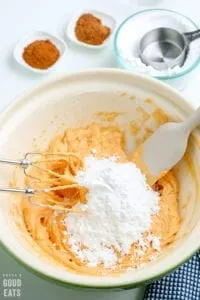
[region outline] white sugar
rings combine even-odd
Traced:
[[[187,19],[180,15],[175,14],[171,12],[165,11],[156,11],[152,12],[148,12],[141,14],[139,14],[133,18],[129,19],[119,32],[117,42],[117,46],[119,50],[120,55],[127,64],[126,67],[146,75],[163,77],[164,76],[170,76],[179,74],[183,72],[193,65],[198,58],[199,54],[200,40],[198,39],[190,44],[188,54],[185,62],[183,66],[174,66],[176,67],[160,71],[155,69],[151,66],[147,66],[141,61],[139,53],[139,43],[144,34],[156,28],[163,27],[167,27],[172,28],[182,33],[196,30],[197,28]]]
[[[152,238],[152,248],[158,251],[160,251],[160,238],[155,236]]]
[[[108,158],[100,159],[90,156],[85,159],[85,169],[78,172],[76,178],[79,184],[88,188],[87,199],[87,204],[76,204],[83,211],[86,205],[87,209],[84,213],[67,213],[64,223],[69,236],[68,242],[74,253],[78,256],[80,260],[86,263],[90,266],[95,266],[101,263],[106,267],[111,267],[117,263],[117,256],[115,250],[119,251],[122,254],[127,254],[131,246],[134,242],[145,248],[145,243],[142,237],[143,233],[151,230],[151,217],[159,211],[159,195],[155,192],[147,185],[145,177],[137,167],[132,162],[124,163],[118,163],[115,158]]]

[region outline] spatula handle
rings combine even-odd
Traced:
[[[184,123],[184,129],[189,133],[197,126],[200,124],[200,106]]]

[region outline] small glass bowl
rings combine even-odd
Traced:
[[[138,35],[138,30],[140,35],[139,39],[148,31],[154,28],[163,27],[171,27],[181,32],[192,31],[200,28],[191,19],[177,12],[171,10],[165,9],[149,9],[140,11],[130,16],[121,23],[116,32],[114,39],[114,51],[119,67],[125,69],[161,80],[181,90],[185,87],[185,84],[188,80],[188,76],[198,65],[200,61],[200,56],[198,51],[194,51],[196,52],[193,60],[192,58],[190,63],[189,60],[186,66],[187,59],[184,66],[177,73],[172,70],[171,74],[163,74],[158,71],[154,71],[158,74],[151,74],[150,71],[147,71],[147,67],[143,65],[144,69],[142,70],[141,66],[134,65],[128,60],[124,56],[122,52],[123,47],[127,47],[127,54],[129,51],[129,55],[132,55],[132,52],[137,54],[138,48],[138,42],[134,47],[131,43],[132,40],[134,44],[134,28],[136,28]],[[126,33],[126,39],[121,42],[122,48],[119,46],[121,37]],[[152,18],[152,23],[147,24],[147,18]],[[199,44],[195,46],[198,50],[200,47],[200,38],[198,41]],[[194,43],[198,43],[195,40],[189,47],[194,47]],[[170,23],[170,17],[173,21],[174,23],[172,26]],[[128,39],[128,34],[130,38],[130,42]]]

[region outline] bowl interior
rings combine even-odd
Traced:
[[[162,114],[160,108],[166,112],[172,119],[177,120],[184,119],[192,110],[181,96],[171,89],[160,82],[129,73],[115,70],[93,70],[72,75],[64,76],[44,84],[23,96],[0,116],[0,142],[1,156],[16,159],[21,158],[25,152],[44,149],[50,139],[56,134],[61,133],[68,127],[87,124],[92,121],[105,122],[96,115],[97,112],[124,112],[115,121],[125,130],[128,142],[128,151],[132,151],[137,143],[141,143],[146,136],[149,128],[154,129],[162,123],[159,112]],[[78,275],[59,268],[52,262],[37,254],[36,250],[24,233],[20,230],[13,217],[13,205],[17,206],[17,200],[16,196],[1,193],[0,228],[1,240],[9,251],[31,268],[55,280],[81,286],[94,287],[105,287],[134,286],[155,279],[171,270],[191,256],[200,246],[199,238],[200,228],[199,220],[200,210],[199,184],[200,172],[200,158],[198,130],[190,140],[187,156],[175,167],[180,186],[179,206],[183,221],[176,242],[165,251],[158,260],[141,269],[123,274],[118,277],[92,277],[85,275]],[[0,183],[2,187],[6,187],[12,176],[13,168],[1,165],[0,170],[3,175]],[[133,133],[129,123],[138,125],[139,131]],[[16,180],[19,187],[21,183],[20,175]]]

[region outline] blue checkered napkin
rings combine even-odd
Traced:
[[[171,274],[156,282],[148,286],[145,293],[144,300],[200,300],[200,251],[194,256],[186,263],[177,270]]]

